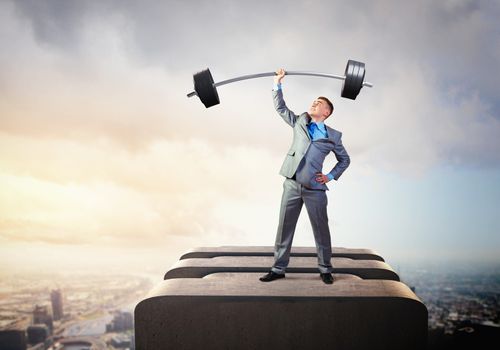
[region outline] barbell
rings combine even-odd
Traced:
[[[323,73],[304,71],[286,71],[284,75],[299,75],[323,77],[343,80],[343,84],[341,94],[342,97],[355,100],[363,86],[373,87],[373,84],[364,81],[366,71],[364,63],[353,60],[348,60],[345,70],[344,76],[336,75],[327,73]],[[220,101],[216,87],[238,81],[276,75],[275,72],[262,73],[246,75],[214,83],[212,75],[208,68],[193,75],[194,91],[187,94],[188,98],[197,95],[206,108],[219,104]]]

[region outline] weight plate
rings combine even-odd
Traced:
[[[346,97],[348,86],[348,81],[350,78],[349,70],[353,68],[352,67],[350,64],[351,61],[349,60],[346,66],[344,74],[344,79],[342,87],[342,91],[341,95],[342,97]]]
[[[354,61],[350,60],[349,60],[347,65],[346,67],[344,84],[342,92],[343,92],[342,96],[345,97],[350,98],[351,95],[351,91],[352,77],[355,66],[356,65]]]
[[[341,96],[347,98],[351,99],[355,99],[355,93],[354,82],[355,72],[359,72],[359,67],[358,62],[353,60],[349,60],[346,67],[345,72],[345,78],[342,90],[342,92]]]
[[[194,89],[199,98],[206,108],[219,104],[220,102],[216,87],[214,86],[214,82],[213,78],[209,69],[207,69],[194,74],[193,78],[194,84]]]
[[[363,84],[365,73],[365,64],[361,62],[358,62],[359,68],[358,73],[355,78],[354,85],[353,85],[355,89],[355,99],[363,86]]]
[[[353,70],[352,76],[350,82],[350,94],[353,99],[355,99],[357,95],[358,91],[357,90],[357,80],[360,68],[360,63],[356,61],[355,62],[355,66]]]
[[[350,99],[355,100],[360,91],[363,86],[364,78],[366,72],[364,63],[352,60],[349,60],[346,68],[345,75],[345,81],[343,87],[341,96]]]

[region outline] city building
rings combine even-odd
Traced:
[[[106,344],[100,340],[95,338],[83,336],[81,337],[73,337],[61,339],[57,341],[51,346],[46,350],[73,350],[77,349],[106,350],[107,348]]]
[[[51,293],[51,300],[53,315],[53,320],[57,321],[58,320],[62,319],[63,315],[63,302],[62,293],[60,289],[56,289],[58,290],[52,290]]]
[[[116,311],[114,315],[113,319],[110,323],[106,325],[106,331],[109,332],[122,332],[128,330],[133,329],[134,325],[133,324],[133,317],[132,313],[128,312],[126,312]]]
[[[39,343],[43,343],[46,341],[50,334],[50,332],[46,324],[33,324],[35,325],[30,325],[27,329],[28,343],[32,345],[38,344]]]
[[[46,305],[35,305],[35,308],[33,312],[33,324],[45,324],[48,328],[50,334],[52,334],[53,330],[53,319],[48,310],[48,306]]]
[[[0,330],[0,349],[5,350],[27,350],[27,344],[26,333],[24,330],[14,329],[10,329],[6,330]]]
[[[132,343],[133,339],[134,338],[130,336],[125,334],[119,334],[114,336],[113,336],[110,342],[111,345],[115,348],[121,348],[130,349],[133,347]]]

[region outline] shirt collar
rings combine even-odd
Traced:
[[[314,122],[311,118],[311,122],[309,123],[315,123],[320,130],[325,131],[326,129],[324,122]]]
[[[308,113],[307,112],[308,121],[309,119],[308,126],[312,123],[314,122],[318,127],[319,129],[325,131],[326,129],[324,122],[315,122],[314,121]]]

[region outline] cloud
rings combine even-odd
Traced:
[[[444,79],[444,86],[465,81],[470,89],[484,91],[488,101],[496,102],[498,98],[495,79],[485,67],[495,66],[500,57],[497,19],[500,12],[499,3],[488,1],[423,1],[408,3],[393,1],[362,1],[354,3],[339,1],[300,1],[291,6],[285,1],[256,1],[252,2],[214,1],[209,3],[202,1],[145,1],[141,2],[113,1],[88,2],[44,0],[13,2],[17,14],[29,22],[37,42],[84,55],[88,48],[88,33],[99,34],[103,23],[118,30],[117,34],[122,41],[128,55],[143,63],[164,67],[168,70],[190,72],[194,67],[213,66],[219,68],[240,69],[249,61],[257,68],[273,59],[301,64],[312,62],[320,65],[344,61],[344,54],[359,55],[372,65],[385,63],[389,67],[397,61],[402,66],[409,60],[415,59],[427,65]]]
[[[10,170],[0,174],[0,209],[3,219],[0,223],[0,236],[9,240],[40,241],[67,244],[71,242],[75,244],[93,243],[106,245],[135,246],[166,244],[172,240],[197,239],[201,236],[235,237],[241,233],[237,223],[217,216],[226,202],[237,203],[251,199],[256,191],[273,193],[278,190],[268,178],[279,180],[274,164],[278,162],[265,151],[246,148],[226,148],[222,153],[202,142],[194,140],[182,142],[158,142],[143,152],[129,153],[109,143],[87,145],[65,140],[20,138],[3,136],[0,140],[1,149],[0,168]]]
[[[192,89],[190,74],[209,65],[217,80],[261,70],[270,70],[281,65],[298,69],[342,72],[346,58],[356,58],[367,62],[367,78],[376,83],[373,89],[365,88],[356,102],[336,98],[337,112],[332,125],[342,130],[355,158],[405,174],[426,171],[436,164],[467,165],[487,167],[499,165],[498,146],[499,98],[495,80],[489,69],[499,58],[496,20],[499,7],[490,2],[422,2],[407,4],[394,1],[350,3],[340,2],[299,2],[293,7],[274,2],[264,11],[259,11],[264,3],[202,2],[158,2],[144,3],[107,1],[96,3],[36,1],[15,3],[3,30],[19,31],[22,40],[7,40],[13,70],[3,66],[7,94],[0,108],[5,116],[0,126],[3,131],[52,137],[112,138],[133,151],[159,139],[179,139],[187,129],[192,136],[223,147],[228,143],[269,147],[279,155],[287,146],[289,137],[271,107],[269,81],[249,81],[219,88],[222,104],[206,111],[195,98],[187,99],[184,94]],[[298,77],[286,79],[285,96],[297,112],[304,111],[318,92],[330,96],[341,89],[337,82]],[[27,53],[39,61],[21,59]],[[18,57],[26,73],[20,73]]]

